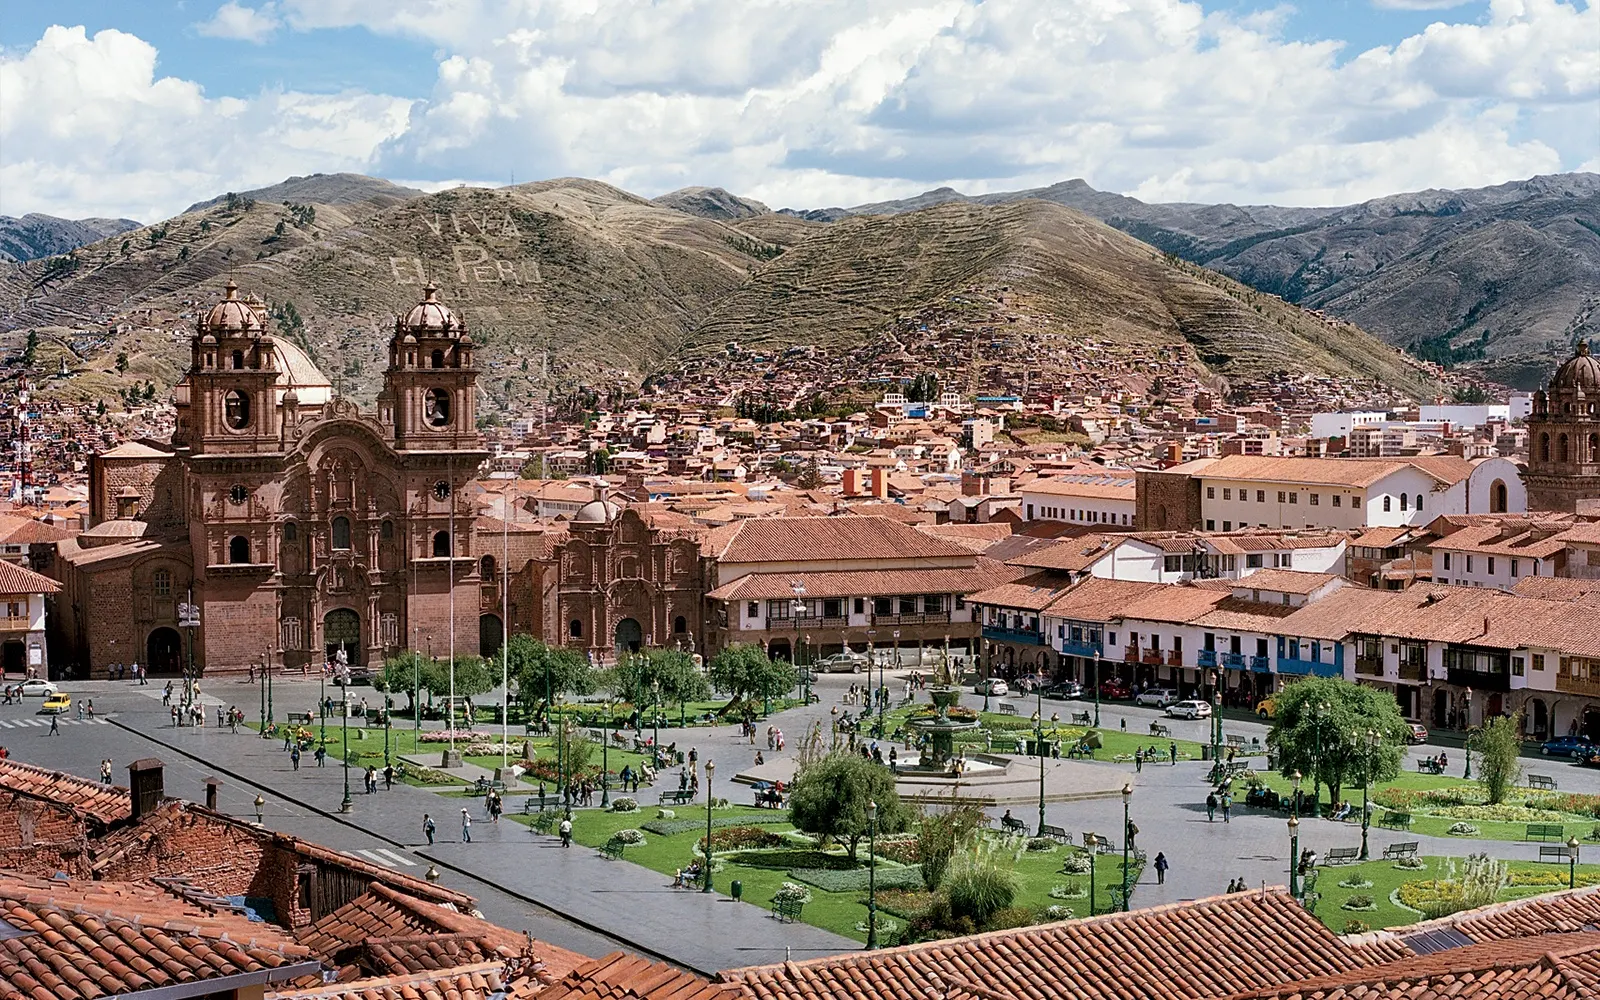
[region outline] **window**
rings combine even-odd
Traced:
[[[298,535],[298,530],[295,522],[285,522],[283,529],[283,540],[287,543],[293,543],[297,541]]]
[[[1473,572],[1473,556],[1469,553],[1466,557],[1465,570],[1469,574]]]
[[[1315,506],[1319,505],[1320,501],[1320,495],[1316,493],[1311,493],[1309,496],[1309,504]]]
[[[1216,531],[1216,522],[1211,519],[1207,519],[1205,523],[1206,523],[1206,531]]]
[[[687,627],[686,618],[680,615],[675,617],[673,623],[673,634],[680,635],[687,632]]]
[[[1266,503],[1266,494],[1264,490],[1257,490],[1256,495],[1256,502],[1261,503]]]
[[[1233,523],[1229,520],[1223,520],[1223,531],[1228,532],[1232,530],[1232,525]]]
[[[1332,505],[1337,508],[1342,506],[1342,495],[1334,494],[1332,498]]]
[[[1487,557],[1487,573],[1491,576],[1495,574],[1496,568],[1496,561],[1494,557]]]
[[[349,519],[341,515],[334,518],[331,525],[332,543],[332,548],[336,550],[347,550],[351,548],[351,527]]]
[[[1261,553],[1246,554],[1246,568],[1262,568],[1263,564],[1263,557]]]
[[[437,557],[449,557],[452,553],[452,547],[451,538],[447,530],[434,533],[432,540],[432,556]]]
[[[1510,563],[1510,573],[1511,577],[1516,578],[1520,576],[1519,567],[1519,559],[1512,559]]]
[[[1277,503],[1282,504],[1287,502],[1287,491],[1278,491],[1277,496]]]
[[[480,558],[480,577],[485,580],[493,579],[496,573],[496,559],[491,555],[487,554]]]
[[[957,595],[955,599],[954,606],[955,610],[959,611],[966,609],[966,599],[964,595]]]
[[[224,417],[226,425],[232,430],[242,430],[247,429],[250,423],[250,398],[248,394],[238,390],[230,390],[224,397]]]
[[[1223,500],[1232,500],[1232,488],[1223,488]]]
[[[1447,571],[1451,569],[1451,553],[1445,552],[1443,555],[1443,569]]]
[[[229,540],[228,555],[228,561],[233,564],[250,564],[250,544],[248,539],[242,536],[235,536]]]
[[[437,349],[432,351],[430,359],[432,368],[437,369],[445,367],[444,360],[445,356],[443,351]]]
[[[898,613],[904,615],[916,613],[916,600],[915,596],[907,595],[901,595],[898,600]]]
[[[448,425],[450,421],[451,401],[449,391],[443,388],[435,388],[428,391],[425,398],[424,413],[425,419],[428,424],[435,427],[442,427]]]
[[[1298,492],[1294,491],[1289,493],[1289,504],[1298,504]]]
[[[244,368],[244,355],[242,350],[234,350],[231,357],[232,367],[235,370],[240,370]]]
[[[760,612],[759,603],[755,601],[749,601],[747,604],[746,618],[755,619],[760,617]]]
[[[924,612],[930,614],[941,614],[944,610],[944,600],[943,595],[924,595],[923,600]]]
[[[1388,495],[1384,495],[1382,498],[1382,510],[1386,513],[1391,511],[1392,498]]]
[[[1536,653],[1531,655],[1533,671],[1541,671],[1545,670],[1545,655]]]
[[[380,526],[380,536],[384,541],[392,540],[394,533],[393,523],[388,520],[384,520]]]
[[[1113,632],[1109,632],[1107,635],[1107,643],[1114,646],[1118,643],[1117,633]]]
[[[1216,491],[1215,487],[1207,486],[1207,499],[1216,499]]]
[[[1525,662],[1523,657],[1514,655],[1511,659],[1511,674],[1514,676],[1524,676],[1525,672]]]
[[[569,636],[573,638],[582,638],[583,632],[583,626],[581,620],[574,619],[569,622]]]
[[[172,592],[172,579],[170,571],[163,569],[159,569],[154,572],[152,579],[153,593],[159,597],[170,597]]]
[[[1400,506],[1400,510],[1405,511],[1409,510],[1409,496],[1403,493],[1399,495]]]
[[[859,615],[865,613],[865,599],[861,597],[857,597],[853,599],[853,613]]]
[[[1423,495],[1419,493],[1416,495],[1414,507],[1416,511],[1421,512],[1423,509]]]
[[[1174,573],[1179,572],[1181,567],[1181,557],[1177,555],[1166,555],[1163,560],[1163,572]]]

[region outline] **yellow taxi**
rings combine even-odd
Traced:
[[[49,696],[43,703],[40,710],[40,714],[60,714],[68,712],[72,705],[71,697],[64,693],[56,693]]]
[[[1272,697],[1268,697],[1259,702],[1256,707],[1255,711],[1258,717],[1269,719],[1275,718],[1275,702]]]

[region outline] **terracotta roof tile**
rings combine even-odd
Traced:
[[[127,819],[131,814],[130,790],[119,786],[107,785],[63,772],[51,770],[9,759],[0,760],[0,786],[66,804],[105,827]]]
[[[804,583],[806,598],[915,594],[961,594],[1018,576],[1021,572],[993,560],[976,556],[973,566],[960,568],[914,570],[908,569],[858,570],[818,572],[754,573],[743,576],[708,593],[708,599],[723,601],[793,599],[793,583]],[[972,552],[963,550],[963,555],[974,560]]]
[[[541,993],[541,1000],[748,1000],[749,995],[742,986],[734,983],[713,982],[675,968],[621,952],[615,952],[580,967]]]
[[[275,1000],[498,1000],[502,997],[512,1000],[539,995],[546,986],[536,979],[513,979],[508,982],[503,962],[479,962],[443,970],[377,977],[266,994]]]
[[[731,563],[769,562],[810,562],[835,560],[937,558],[971,555],[970,549],[949,540],[938,538],[887,517],[874,515],[830,517],[775,517],[741,520],[709,532],[704,544],[706,553],[721,561]]]

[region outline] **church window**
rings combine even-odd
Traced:
[[[243,505],[247,500],[249,496],[248,490],[242,485],[234,485],[229,492],[229,499],[235,505]]]
[[[297,525],[293,522],[286,522],[283,529],[283,538],[285,542],[292,543],[296,542],[298,537],[298,532]]]
[[[1508,493],[1506,485],[1502,480],[1497,480],[1491,485],[1490,496],[1490,513],[1507,513]]]
[[[332,525],[332,547],[337,550],[347,550],[351,548],[351,527],[349,519],[343,515],[333,518]]]
[[[573,638],[582,638],[583,632],[583,626],[581,621],[577,619],[572,619],[569,624],[569,636]]]
[[[235,536],[230,539],[228,551],[229,555],[229,562],[235,564],[250,564],[250,544],[248,539],[243,536]]]
[[[1392,508],[1392,498],[1388,495],[1384,495],[1382,498],[1382,508],[1384,512],[1390,512]]]
[[[244,354],[242,350],[236,350],[232,352],[232,368],[235,370],[240,370],[244,368]]]
[[[172,592],[172,579],[170,571],[163,569],[159,569],[154,572],[152,579],[153,593],[158,597],[170,597]]]
[[[674,617],[673,628],[673,634],[682,634],[687,631],[686,620],[682,615]]]
[[[380,526],[380,536],[382,540],[389,541],[393,539],[394,533],[394,527],[392,521],[388,520],[384,520]]]
[[[1546,462],[1550,461],[1551,450],[1550,445],[1550,436],[1547,432],[1540,435],[1540,460]]]
[[[1557,446],[1558,462],[1565,463],[1569,461],[1569,449],[1568,436],[1565,434],[1560,434],[1557,440]]]
[[[1409,510],[1409,496],[1403,493],[1400,496],[1400,507],[1401,511],[1405,511]]]
[[[1587,461],[1592,462],[1600,461],[1600,433],[1590,433],[1588,440],[1588,454]]]
[[[451,555],[451,539],[448,531],[439,531],[432,536],[432,556],[437,557],[447,557]]]
[[[1415,501],[1415,510],[1419,512],[1423,511],[1424,499],[1422,494],[1417,494]]]
[[[243,430],[249,427],[251,409],[250,398],[248,394],[238,390],[231,390],[224,396],[224,416],[228,427],[235,430]]]
[[[496,573],[496,559],[491,555],[485,554],[480,561],[480,575],[482,579],[488,580],[493,579]]]
[[[444,352],[441,350],[433,350],[431,356],[431,367],[435,369],[440,369],[445,367],[444,360]]]
[[[451,401],[449,391],[441,387],[428,390],[425,401],[425,419],[430,426],[440,427],[447,425],[450,421]]]

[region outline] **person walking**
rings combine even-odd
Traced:
[[[1158,879],[1158,885],[1164,884],[1165,875],[1169,867],[1169,863],[1163,852],[1158,852],[1153,863]]]
[[[325,747],[318,746],[313,753],[313,756],[317,767],[325,767],[327,753]]]
[[[471,818],[467,807],[461,807],[461,817],[462,843],[471,843]]]
[[[1141,747],[1136,748],[1135,758],[1136,768],[1136,773],[1142,773],[1142,765],[1144,761],[1144,749]]]
[[[291,750],[290,757],[292,765],[294,771],[298,771],[301,758],[300,748],[297,745]]]
[[[59,726],[59,714],[52,714],[48,735],[57,735],[60,733]]]
[[[1177,761],[1177,750],[1175,740],[1169,744],[1169,754],[1171,766],[1175,766]]]
[[[385,790],[391,790],[393,785],[394,771],[392,764],[385,766],[383,773]]]
[[[423,829],[428,845],[433,845],[435,841],[436,826],[434,821],[428,813],[424,813]]]
[[[167,706],[171,705],[171,700],[173,689],[170,681],[164,686],[162,706]]]
[[[1231,823],[1231,806],[1232,802],[1231,795],[1225,791],[1222,796],[1220,801],[1220,805],[1225,823]]]
[[[107,758],[102,761],[100,771],[102,783],[109,785],[112,781],[112,775],[113,767],[111,759]]]
[[[562,848],[570,848],[572,837],[572,823],[570,813],[562,819],[559,825],[559,832]]]
[[[1212,793],[1207,796],[1205,804],[1208,817],[1208,822],[1214,822],[1216,810],[1218,806],[1218,799],[1215,793]]]

